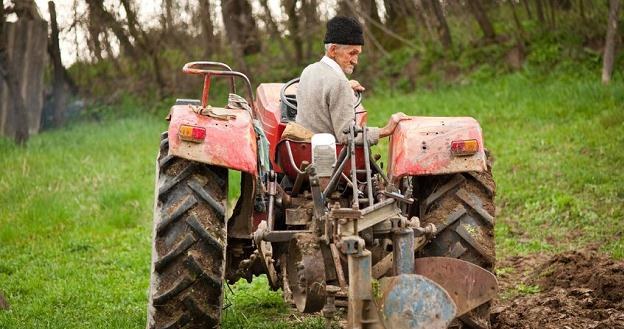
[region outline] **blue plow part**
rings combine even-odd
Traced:
[[[445,289],[433,281],[423,276],[415,274],[401,274],[397,276],[383,278],[379,280],[379,290],[374,295],[374,300],[377,307],[379,316],[386,329],[440,329],[447,328],[457,313],[457,307]]]

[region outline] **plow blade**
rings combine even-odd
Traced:
[[[458,317],[487,302],[496,296],[497,292],[497,281],[495,276],[490,272],[474,264],[459,259],[442,257],[427,257],[415,259],[414,273],[424,276],[435,282],[448,292],[457,308],[457,312],[456,316]]]
[[[423,276],[412,274],[402,274],[397,276],[382,278],[379,282],[379,289],[374,298],[380,319],[384,327],[388,329],[440,329],[447,328],[456,315],[456,307],[452,299],[443,287]]]

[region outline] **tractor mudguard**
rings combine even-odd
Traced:
[[[194,112],[191,104],[174,105],[171,110],[169,129],[169,153],[175,156],[195,161],[245,172],[257,176],[257,149],[256,138],[250,113],[246,110],[215,108],[209,108],[210,115],[201,115]],[[183,140],[180,136],[180,129],[182,125],[205,129],[205,136],[198,141],[191,141]]]
[[[479,124],[474,118],[468,117],[411,117],[411,120],[400,121],[391,138],[389,149],[389,175],[395,181],[404,176],[434,175],[473,171],[486,171],[486,160],[481,129]],[[467,140],[473,148],[473,152],[460,149]]]

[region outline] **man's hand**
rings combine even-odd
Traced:
[[[356,80],[350,80],[349,83],[352,89],[357,92],[361,92],[365,91],[365,88]]]
[[[411,118],[401,112],[399,112],[392,115],[385,126],[380,129],[380,137],[386,137],[392,134],[396,128],[399,122],[405,120],[409,119]]]

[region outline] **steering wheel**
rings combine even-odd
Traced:
[[[291,86],[299,82],[300,78],[298,77],[289,81],[284,84],[280,91],[280,100],[290,108],[297,109],[296,102],[296,97],[293,95],[286,95],[286,90]],[[355,91],[356,101],[354,107],[354,109],[361,105],[362,99],[362,92],[358,91]]]

